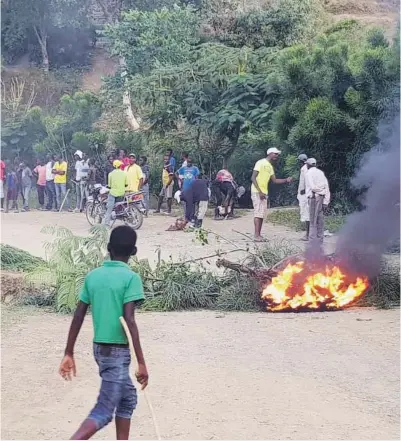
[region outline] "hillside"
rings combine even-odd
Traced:
[[[321,0],[325,11],[328,13],[328,20],[336,22],[347,19],[354,19],[359,21],[368,27],[378,26],[384,29],[388,38],[392,38],[396,30],[397,22],[399,15],[399,0]],[[84,74],[82,80],[82,87],[84,90],[97,91],[101,86],[101,80],[103,76],[111,74],[117,69],[118,61],[110,58],[105,49],[99,49],[95,53],[92,59],[92,66],[89,72]],[[269,2],[267,1],[255,0],[257,1],[240,2],[240,6],[244,9],[248,9],[261,6]]]

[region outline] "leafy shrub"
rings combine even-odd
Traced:
[[[20,271],[30,271],[38,267],[42,267],[47,263],[39,257],[34,256],[27,252],[18,248],[0,243],[1,270]]]

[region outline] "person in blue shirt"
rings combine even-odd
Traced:
[[[198,168],[192,164],[192,158],[188,155],[187,161],[187,165],[180,168],[177,172],[179,183],[179,188],[184,192],[188,190],[196,179],[200,172]]]
[[[173,171],[174,172],[176,168],[176,160],[174,156],[173,157],[173,153],[172,149],[167,149],[166,154],[168,155],[170,159],[169,164]]]

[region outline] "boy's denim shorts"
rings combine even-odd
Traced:
[[[112,419],[114,414],[118,417],[130,419],[137,404],[137,393],[135,388],[129,375],[129,369],[131,360],[129,347],[119,346],[105,345],[94,343],[94,356],[99,368],[99,372],[102,379],[100,392],[95,406],[90,413],[88,417],[96,422],[98,430],[107,425]]]

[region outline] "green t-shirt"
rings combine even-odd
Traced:
[[[81,301],[91,306],[92,315],[94,330],[94,342],[99,343],[104,343],[127,344],[127,339],[124,330],[118,317],[123,316],[123,305],[128,302],[142,300],[144,299],[143,287],[141,279],[139,275],[131,270],[127,264],[119,261],[105,261],[102,266],[92,271],[86,276],[80,296]]]
[[[114,169],[108,176],[108,187],[110,187],[110,194],[115,197],[120,197],[124,195],[126,190],[126,186],[128,185],[127,174],[123,170],[119,169]]]

